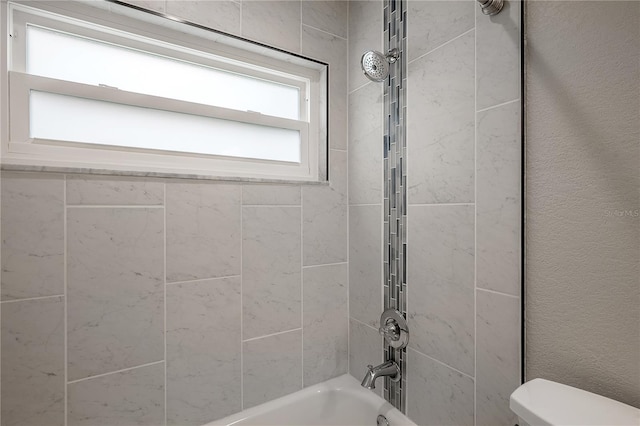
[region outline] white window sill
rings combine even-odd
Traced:
[[[145,177],[152,178],[181,179],[215,181],[245,183],[267,183],[284,185],[288,184],[293,185],[328,186],[330,181],[318,181],[298,180],[292,179],[288,180],[278,179],[224,176],[180,173],[150,172],[115,170],[91,168],[71,167],[45,166],[14,164],[1,164],[1,171],[41,172],[46,173],[81,174],[109,176]]]

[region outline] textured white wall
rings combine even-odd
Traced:
[[[638,216],[640,188],[640,2],[548,2],[532,1],[528,3],[527,28],[528,42],[527,109],[527,295],[527,379],[542,377],[593,391],[640,407],[640,220]]]

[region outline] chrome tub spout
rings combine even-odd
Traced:
[[[379,365],[375,367],[371,365],[367,365],[367,372],[361,384],[364,387],[368,389],[375,389],[375,382],[378,377],[388,377],[394,382],[398,382],[401,378],[401,372],[398,365],[395,361],[391,361],[391,360]]]

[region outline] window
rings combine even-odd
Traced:
[[[215,33],[189,27],[187,32],[167,19],[143,13],[136,17],[126,7],[110,4],[97,8],[89,4],[59,5],[54,2],[42,9],[11,2],[6,6],[10,19],[8,43],[10,63],[8,67],[9,103],[9,138],[3,145],[3,162],[8,164],[113,169],[122,171],[305,180],[321,180],[326,158],[326,65]],[[112,10],[116,6],[128,14],[114,14]]]

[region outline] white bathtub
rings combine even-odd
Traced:
[[[390,426],[409,425],[416,426],[413,422],[380,397],[361,387],[359,382],[351,376],[344,375],[255,407],[243,411],[220,420],[210,423],[204,426],[242,426],[246,425],[267,426],[285,425],[296,426],[328,425],[337,426],[375,426],[377,417],[380,413],[386,417]],[[382,386],[382,379],[378,379],[378,386]]]

